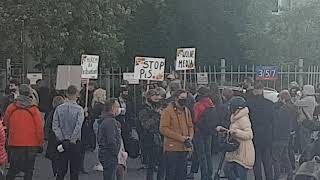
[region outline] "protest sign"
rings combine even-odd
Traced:
[[[42,80],[42,73],[27,73],[27,77],[30,81],[31,86],[32,85],[35,85],[38,80]]]
[[[142,57],[136,57],[135,60],[135,65],[134,78],[137,79],[141,80],[158,81],[163,81],[164,79],[165,73],[164,75],[165,65],[165,60],[164,58],[160,58]]]
[[[197,73],[197,84],[202,85],[207,85],[208,83],[208,73]]]
[[[195,69],[195,53],[196,49],[194,48],[180,48],[178,49],[177,50],[176,65],[176,69],[177,71],[182,70],[188,70]]]
[[[73,65],[59,65],[57,69],[56,90],[65,90],[71,85],[75,85],[80,91],[81,85],[81,78],[82,68],[81,66]]]
[[[139,84],[139,79],[135,79],[134,77],[134,73],[123,73],[123,80],[129,81],[127,82],[130,84]]]
[[[84,79],[98,79],[99,60],[99,56],[93,55],[82,55],[81,58],[82,73],[81,77]]]

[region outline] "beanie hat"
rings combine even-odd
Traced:
[[[19,94],[22,95],[27,96],[31,96],[32,95],[30,86],[26,84],[21,84],[19,87]]]

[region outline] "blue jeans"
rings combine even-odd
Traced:
[[[103,166],[103,180],[116,180],[116,175],[118,163],[118,161],[117,157],[109,157],[111,158],[106,158],[105,160],[101,162]]]
[[[201,176],[201,180],[212,180],[213,170],[212,157],[211,150],[212,136],[208,136],[200,134],[201,133],[196,133],[194,138],[194,142],[197,155],[199,164],[200,164]]]
[[[98,151],[99,147],[98,142],[98,131],[99,125],[97,121],[99,120],[97,119],[96,119],[93,125],[93,129],[96,136],[96,147],[94,151],[95,154],[98,162],[99,162]]]
[[[229,180],[238,180],[236,179],[243,180],[247,180],[247,174],[248,170],[246,168],[235,162],[227,162],[224,167],[224,172],[228,179]]]

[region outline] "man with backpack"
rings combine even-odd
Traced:
[[[211,180],[213,173],[213,168],[211,150],[212,137],[216,134],[216,128],[220,122],[219,118],[218,113],[213,102],[210,97],[210,89],[206,87],[201,87],[198,91],[198,100],[194,107],[194,113],[195,115],[193,119],[193,123],[195,128],[194,140],[195,148],[198,158],[200,164],[201,176],[201,180]]]
[[[16,99],[14,103],[10,104],[7,109],[5,114],[4,121],[9,133],[8,148],[10,152],[10,166],[6,178],[8,180],[14,180],[16,175],[20,172],[24,172],[24,180],[32,180],[34,167],[37,153],[42,146],[44,141],[44,137],[43,122],[41,114],[37,106],[33,104],[32,95],[32,91],[28,85],[22,84],[19,88],[19,95]]]

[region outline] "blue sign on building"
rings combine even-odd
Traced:
[[[256,69],[256,80],[278,80],[279,68],[276,66],[257,66]]]

